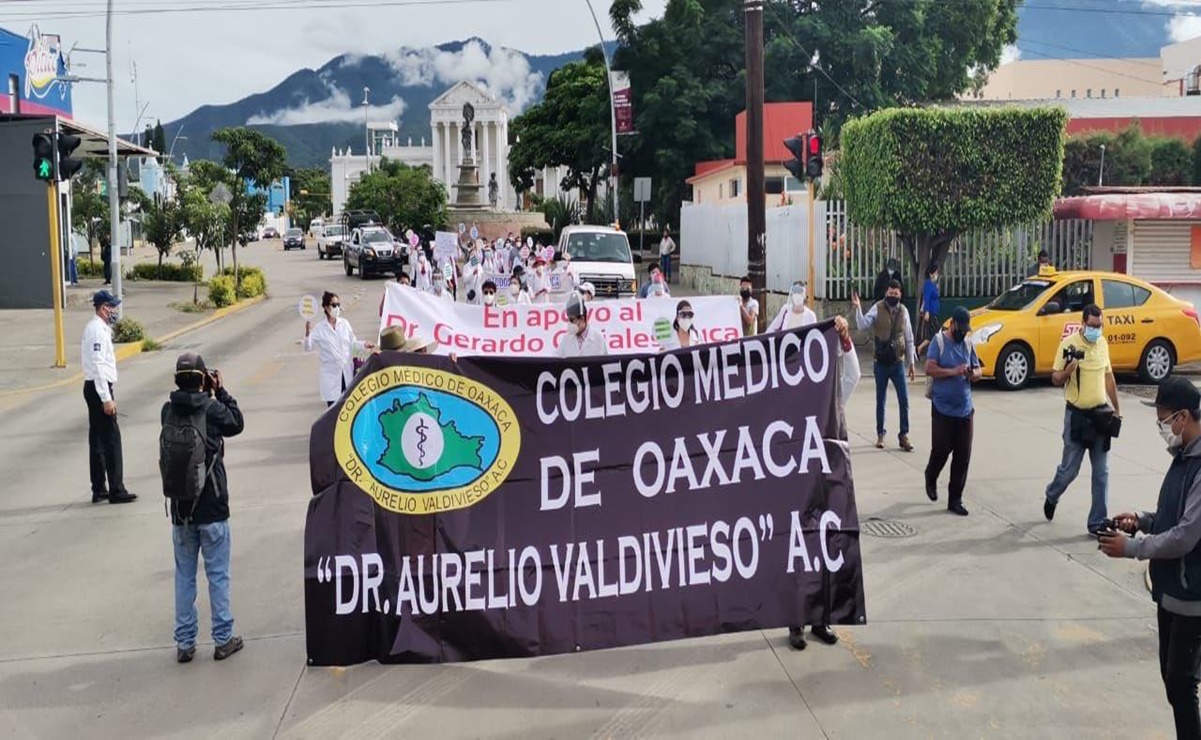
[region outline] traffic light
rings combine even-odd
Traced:
[[[83,160],[69,156],[81,145],[82,141],[81,137],[61,133],[57,133],[57,160],[58,164],[56,176],[59,181],[68,181],[83,167]]]
[[[822,143],[820,135],[813,133],[806,135],[807,144],[806,174],[811,179],[821,179],[823,172]]]
[[[54,140],[50,134],[40,133],[34,135],[32,141],[34,153],[34,159],[33,166],[36,178],[48,183],[55,181],[55,167]]]
[[[805,140],[806,135],[799,134],[783,141],[784,145],[793,155],[793,159],[789,160],[784,163],[784,167],[798,180],[803,180],[805,176],[805,167],[804,162],[807,149],[807,145]]]

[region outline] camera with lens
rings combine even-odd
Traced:
[[[1082,361],[1085,357],[1085,350],[1075,347],[1070,346],[1063,349],[1063,358],[1065,362]]]
[[[209,370],[205,372],[203,384],[203,392],[212,393],[216,387],[217,370]]]

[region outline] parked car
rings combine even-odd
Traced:
[[[262,234],[262,239],[275,239],[280,237],[279,231],[274,227],[269,226],[264,228]]]
[[[596,297],[617,297],[637,295],[638,289],[631,251],[626,233],[610,227],[581,225],[563,228],[556,251],[557,258],[569,253],[571,259],[571,266],[579,281],[592,283],[597,290]]]
[[[309,236],[315,239],[321,236],[325,225],[325,220],[320,217],[312,219],[309,225]]]
[[[305,238],[303,230],[297,227],[288,230],[284,238],[283,247],[285,251],[295,248],[303,250],[306,249]]]
[[[351,276],[355,269],[359,269],[360,277],[365,280],[373,274],[390,273],[394,275],[399,273],[407,259],[407,250],[398,249],[389,230],[374,225],[353,229],[349,242],[345,243],[343,253],[344,270],[347,276]]]
[[[318,259],[328,259],[342,255],[345,238],[345,232],[341,224],[331,224],[323,228],[321,236],[316,239]]]
[[[1170,375],[1175,365],[1201,361],[1201,319],[1193,305],[1173,297],[1158,287],[1123,274],[1104,272],[1060,272],[1046,266],[1036,276],[1027,279],[973,313],[971,339],[986,378],[995,378],[998,386],[1006,391],[1022,388],[1034,377],[1050,375],[1061,340],[1080,327],[1083,308],[1095,302],[1104,310],[1104,331],[1114,372],[1137,372],[1144,382],[1159,383]]]

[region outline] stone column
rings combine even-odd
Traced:
[[[487,189],[491,173],[495,171],[491,159],[490,144],[489,139],[492,126],[492,122],[486,122],[481,125],[482,136],[481,143],[482,156],[481,165],[481,182],[485,187],[484,196],[486,203],[489,196]]]
[[[440,146],[439,133],[441,124],[433,121],[431,126],[433,139],[432,144],[432,166],[434,179],[445,182],[441,167]]]
[[[498,204],[501,208],[505,208],[508,200],[507,195],[511,188],[508,177],[507,160],[509,151],[507,129],[507,121],[503,117],[497,127],[497,151],[496,155],[498,178],[500,182],[500,198]]]

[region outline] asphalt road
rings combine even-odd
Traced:
[[[863,536],[869,625],[840,629],[841,644],[791,652],[782,629],[551,658],[452,665],[308,669],[304,661],[301,540],[309,490],[307,451],[309,426],[324,408],[317,395],[315,359],[302,353],[296,302],[302,294],[338,291],[359,336],[373,335],[383,281],[344,277],[339,262],[318,262],[314,249],[283,254],[275,240],[244,249],[243,260],[266,269],[272,299],[122,365],[118,392],[128,485],[143,498],[129,507],[89,504],[85,416],[79,387],[35,394],[0,417],[0,696],[0,734],[4,737],[438,737],[547,738],[659,736],[695,737],[1171,737],[1171,721],[1155,662],[1154,611],[1142,583],[1143,565],[1103,558],[1084,534],[1087,474],[1067,493],[1054,523],[1042,521],[1041,493],[1057,462],[1062,399],[1049,387],[1013,394],[979,390],[975,450],[965,520],[949,516],[921,493],[930,412],[914,387],[914,454],[875,450],[870,378],[848,406],[860,515],[904,524],[913,536],[897,539]],[[233,612],[248,647],[225,663],[214,663],[206,641],[191,665],[176,665],[172,643],[172,549],[156,472],[158,415],[171,384],[174,357],[185,349],[198,351],[223,374],[246,415],[246,432],[228,444],[233,516]],[[1112,510],[1151,507],[1167,462],[1149,411],[1127,398],[1125,434],[1112,455]],[[207,599],[199,599],[202,640],[209,629]]]

